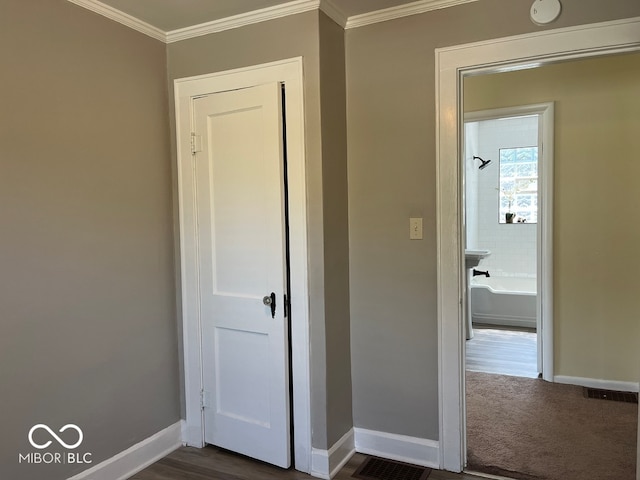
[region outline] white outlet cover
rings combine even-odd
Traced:
[[[561,4],[559,0],[535,0],[531,7],[530,13],[531,19],[535,24],[542,25],[548,24],[556,20],[559,16],[561,12]]]

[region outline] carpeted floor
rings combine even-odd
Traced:
[[[596,479],[635,480],[638,413],[638,404],[584,398],[582,387],[548,383],[543,380],[475,372],[467,372],[467,420],[468,470],[521,479],[567,480]]]

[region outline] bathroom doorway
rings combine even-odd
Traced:
[[[563,321],[561,333],[569,331],[584,333],[578,342],[573,335],[558,335],[558,374],[567,358],[586,380],[592,377],[590,366],[595,365],[608,375],[607,384],[637,391],[637,371],[632,371],[620,382],[613,376],[639,364],[630,359],[636,351],[629,347],[637,338],[636,323],[625,323],[637,310],[637,295],[620,293],[620,288],[638,288],[634,270],[628,268],[632,243],[624,243],[633,236],[617,233],[633,230],[633,222],[612,222],[619,230],[611,230],[611,218],[629,217],[624,208],[635,203],[622,201],[635,190],[625,186],[635,181],[629,170],[635,165],[624,152],[625,143],[618,140],[621,134],[630,140],[636,139],[624,125],[631,125],[627,107],[632,97],[625,88],[634,86],[629,67],[614,69],[611,64],[628,63],[626,55],[592,58],[583,57],[638,50],[638,38],[629,38],[632,24],[611,22],[579,29],[559,29],[543,39],[537,34],[533,37],[514,37],[489,44],[485,42],[438,50],[436,54],[437,122],[438,209],[439,323],[441,330],[441,355],[440,378],[446,379],[441,390],[441,434],[447,447],[443,452],[443,464],[454,470],[465,466],[465,397],[464,372],[463,311],[460,307],[464,288],[462,259],[464,254],[461,190],[463,186],[460,163],[450,161],[462,154],[460,107],[467,102],[466,80],[492,76],[491,81],[481,83],[483,94],[475,104],[475,110],[524,103],[513,99],[534,92],[525,101],[563,100],[567,98],[587,98],[572,105],[568,118],[561,119],[559,107],[557,120],[579,128],[573,129],[571,139],[578,148],[564,152],[562,137],[557,139],[558,183],[562,185],[555,198],[559,205],[555,213],[557,251],[555,257],[558,268],[554,274],[560,301],[556,302],[557,321],[576,317],[579,329]],[[565,265],[581,265],[582,255],[599,242],[611,244],[615,237],[616,249],[603,250],[605,262],[589,270],[599,276],[613,264],[624,280],[600,292],[597,288],[585,289],[593,276],[580,283],[581,268],[564,270]],[[589,466],[591,474],[601,465],[606,468],[612,464],[611,457],[578,446],[585,435],[570,443],[571,459],[567,464]],[[610,315],[604,323],[594,305],[598,302],[630,314]],[[584,208],[583,198],[590,198],[599,209],[603,227],[593,221],[592,210]],[[566,66],[558,60],[577,59],[569,63],[577,75],[552,75]],[[519,458],[548,459],[546,455],[536,455],[529,450]],[[621,101],[611,102],[611,95],[598,95],[601,90],[620,96]],[[557,378],[560,383],[581,379],[562,375]],[[610,193],[602,187],[610,180],[616,193]],[[576,307],[581,309],[580,315],[564,315]],[[541,82],[539,75],[550,75],[550,83]],[[520,72],[519,68],[538,66],[537,61],[544,66]],[[493,76],[504,75],[505,82],[494,82]],[[577,254],[572,256],[572,245],[580,245]],[[590,175],[572,176],[572,169]],[[623,153],[617,156],[610,153],[617,148]],[[593,113],[584,111],[586,106],[595,109]],[[501,96],[503,105],[495,105]],[[489,418],[501,418],[501,412]],[[611,443],[602,441],[600,448]],[[574,474],[560,478],[575,478]],[[602,163],[601,158],[613,159]],[[579,424],[591,425],[588,420]],[[637,412],[632,425],[637,423]]]
[[[545,362],[545,346],[552,346],[550,296],[544,294],[551,291],[551,243],[550,239],[552,187],[553,103],[547,103],[465,113],[463,166],[464,178],[465,245],[467,273],[466,290],[467,370],[553,379],[551,358]]]

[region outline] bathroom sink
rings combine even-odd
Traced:
[[[465,250],[465,268],[470,269],[476,267],[480,262],[483,259],[489,256],[492,253],[488,250]]]

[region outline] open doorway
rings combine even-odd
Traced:
[[[552,360],[544,361],[544,348],[552,349],[553,330],[551,313],[552,264],[551,245],[543,241],[542,231],[550,238],[553,223],[551,209],[553,194],[553,102],[465,113],[463,153],[461,170],[464,175],[464,208],[466,287],[466,370],[516,375],[534,378],[545,373],[545,378],[552,380]],[[544,297],[548,301],[545,309],[542,303]],[[548,333],[546,342],[542,332]]]
[[[485,252],[477,266],[468,269],[467,283],[466,356],[466,370],[535,378],[538,374],[537,356],[536,299],[536,262],[537,252],[536,243],[538,192],[538,115],[490,118],[471,120],[465,116],[463,165],[466,244],[465,251]]]
[[[566,269],[567,264],[579,265],[576,255],[586,253],[597,236],[611,239],[619,228],[608,226],[614,211],[605,218],[595,213],[602,208],[615,210],[626,189],[618,176],[625,161],[615,160],[600,168],[598,159],[623,145],[632,150],[636,142],[624,133],[629,122],[624,105],[632,94],[631,90],[625,91],[626,77],[640,73],[640,55],[633,54],[557,63],[533,69],[475,77],[465,80],[465,106],[496,84],[499,91],[491,103],[514,105],[519,98],[528,101],[553,100],[560,109],[555,123],[556,177],[563,180],[554,201],[557,236],[553,243],[558,255],[554,264],[557,306],[555,310],[559,337],[556,342],[557,373],[548,380],[506,378],[494,375],[482,376],[468,372],[466,385],[468,461],[469,470],[521,478],[526,475],[550,479],[581,478],[599,470],[599,465],[609,465],[596,475],[632,479],[634,471],[637,406],[610,403],[605,406],[584,397],[583,388],[596,380],[608,389],[626,391],[625,385],[617,387],[618,373],[636,360],[621,353],[614,359],[591,350],[592,363],[584,354],[586,345],[615,348],[624,345],[626,333],[636,332],[629,322],[638,307],[631,295],[621,298],[613,284],[593,279],[599,288],[583,284],[579,294],[575,287],[581,283],[581,269]],[[507,120],[493,120],[478,129],[496,152],[478,150],[479,156],[498,155],[499,173],[489,165],[477,173],[480,189],[499,188],[498,197],[491,197],[489,203],[504,207],[505,185],[511,202],[518,204],[518,195],[531,196],[531,162],[535,156],[524,137],[517,138],[516,121],[510,131],[497,125]],[[618,251],[607,252],[608,264],[591,258],[588,266],[598,278],[612,274],[616,263],[623,260]],[[512,242],[513,230],[526,225],[497,224],[504,229],[496,236],[503,242]],[[512,259],[507,265],[494,264],[492,270],[511,279],[520,272],[505,270],[518,262]],[[622,333],[610,345],[602,326],[605,321]],[[598,306],[618,310],[617,301],[626,305],[615,320],[600,312]],[[622,237],[635,235],[633,226],[619,225]],[[610,181],[616,200],[610,203],[606,193]],[[500,244],[481,243],[478,247],[492,248],[499,253]],[[508,204],[507,208],[524,217],[528,212]],[[502,214],[495,207],[490,216],[502,221]],[[514,313],[523,316],[527,309],[522,304]],[[491,173],[497,173],[495,185],[487,181]],[[575,349],[575,338],[580,338],[583,348]],[[501,130],[492,141],[491,128]],[[480,233],[480,242],[486,242],[487,235]],[[624,242],[617,242],[617,248],[626,249]],[[500,405],[500,415],[495,415],[495,405]],[[626,381],[637,378],[632,372]],[[518,234],[520,244],[527,241]],[[532,205],[530,199],[521,206]],[[489,263],[493,255],[482,260]],[[520,255],[526,255],[519,244]],[[547,197],[541,195],[541,205]]]
[[[530,38],[523,36],[499,40],[500,48],[486,43],[443,49],[437,52],[438,125],[439,297],[439,317],[441,330],[442,428],[441,434],[444,444],[443,463],[446,468],[457,469],[464,466],[465,417],[464,382],[460,381],[464,371],[463,326],[460,301],[463,297],[464,251],[461,226],[460,197],[461,180],[458,161],[460,144],[459,129],[462,123],[459,114],[462,103],[460,82],[469,75],[538,67],[542,64],[577,58],[632,51],[640,47],[640,36],[630,35],[631,21],[595,25],[590,28],[562,29]],[[586,366],[589,361],[571,369],[575,374],[566,374],[566,354],[595,353],[592,349],[585,350],[577,338],[567,333],[564,338],[571,340],[575,348],[555,348],[564,356],[553,363],[560,371],[553,377],[556,382],[598,383],[604,379],[577,376],[578,367]],[[626,379],[615,379],[620,375],[615,374],[604,380],[607,384],[638,390],[637,371],[632,371]],[[605,337],[596,335],[596,342],[607,341],[614,329],[606,328],[604,323],[595,321],[596,329]],[[582,194],[573,198],[592,198],[594,202],[604,199],[582,184]],[[570,304],[582,308],[591,303],[595,296],[585,296],[583,291],[582,296]],[[555,298],[564,300],[563,305],[568,306],[566,297],[557,294],[572,291],[574,286],[568,283],[564,292],[554,289]],[[585,151],[575,165],[584,166],[585,158],[592,158],[596,150]],[[605,289],[599,293],[607,293],[610,300],[621,297],[610,289]],[[637,327],[621,329],[631,335],[637,340]],[[574,241],[573,245],[584,251],[585,240]],[[585,315],[591,316],[598,311],[592,308],[584,310]],[[570,256],[565,252],[556,253],[556,259]],[[626,338],[619,338],[616,345],[626,345]],[[458,285],[458,296],[450,294],[449,289],[454,289]],[[599,113],[590,118],[601,119],[607,116]],[[596,185],[600,186],[602,170],[596,168],[600,176]],[[564,223],[556,219],[556,226],[568,227]],[[562,182],[564,195],[570,193]],[[602,229],[600,233],[611,234],[610,230]],[[592,74],[582,79],[593,80]],[[563,308],[556,308],[556,313],[563,312]],[[588,118],[583,114],[579,123]],[[619,305],[610,303],[617,311]],[[596,138],[604,138],[601,131]],[[620,167],[626,162],[614,163]],[[579,175],[566,178],[579,179]],[[632,299],[630,295],[625,297],[625,301]],[[582,134],[582,140],[590,138]],[[457,224],[450,220],[455,217]],[[612,164],[608,163],[610,173]]]

